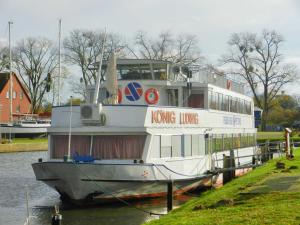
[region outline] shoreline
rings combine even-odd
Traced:
[[[48,143],[46,142],[44,143],[18,143],[4,144],[0,144],[0,153],[8,153],[25,152],[44,151],[47,151],[48,147]]]
[[[196,199],[191,200],[182,205],[178,208],[173,210],[167,215],[152,221],[144,223],[145,225],[176,224],[213,224],[217,225],[222,224],[226,225],[235,224],[299,224],[300,218],[295,216],[300,209],[300,152],[300,148],[294,150],[294,159],[288,159],[283,157],[272,159],[263,165],[248,173],[229,182],[220,188],[215,189],[204,192]]]

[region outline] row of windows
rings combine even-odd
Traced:
[[[22,100],[24,95],[25,94],[21,91],[19,94],[19,99]],[[16,100],[17,92],[16,91],[13,91],[12,95],[14,100],[15,98]],[[8,100],[10,96],[10,92],[8,90],[6,93],[6,97]]]
[[[232,112],[251,115],[252,114],[251,103],[252,102],[248,101],[234,97],[215,92],[211,91],[209,91],[209,101],[208,99],[209,104],[209,108],[212,109],[224,111]]]
[[[211,143],[210,147],[212,151],[210,152],[217,152],[229,150],[234,149],[243,148],[253,146],[257,145],[256,144],[256,138],[255,134],[220,134],[216,135],[211,136]]]
[[[179,157],[186,156],[205,155],[205,140],[204,135],[172,135],[174,136],[168,135],[163,135],[161,136],[154,136],[154,142],[156,146],[154,149],[158,149],[160,150],[158,154],[156,157],[164,158],[167,157]]]
[[[256,145],[256,136],[253,134],[223,134],[213,135],[208,138],[207,139],[203,133],[199,135],[168,135],[154,136],[154,139],[152,148],[154,152],[152,157],[156,158],[175,157],[202,156],[209,153],[207,152],[216,152],[247,147],[254,146]],[[159,151],[155,150],[159,149]]]

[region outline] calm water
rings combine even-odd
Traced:
[[[46,152],[28,152],[22,153],[0,154],[0,224],[13,225],[24,224],[26,217],[26,190],[28,190],[29,196],[29,203],[31,210],[31,214],[35,217],[31,219],[31,225],[50,225],[54,205],[60,205],[63,218],[63,225],[104,225],[109,224],[136,225],[141,224],[146,221],[158,218],[157,216],[152,216],[137,210],[132,206],[124,206],[124,204],[117,204],[94,207],[76,208],[61,204],[58,194],[47,186],[41,182],[36,181],[31,167],[31,163],[36,162],[38,158],[46,158]],[[133,204],[134,206],[150,211],[161,213],[166,213],[166,202],[162,199],[157,199]],[[190,198],[186,196],[182,196],[181,198],[175,201],[175,204],[181,204]]]

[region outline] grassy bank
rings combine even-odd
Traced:
[[[284,136],[284,132],[258,132],[257,135],[257,142],[259,143],[263,143],[267,141],[281,141],[285,140]],[[293,133],[292,137],[291,135],[291,140],[295,141],[296,142],[300,142],[300,138],[299,133]]]
[[[48,139],[46,138],[37,138],[33,139],[27,138],[14,138],[16,139],[12,139],[12,143],[9,143],[8,140],[2,140],[2,144],[0,144],[0,153],[7,153],[18,152],[37,151],[46,151],[48,147]]]
[[[284,132],[257,132],[257,139],[277,139],[284,138]]]
[[[46,143],[48,142],[48,138],[46,137],[44,138],[16,138],[12,139],[12,143],[20,143],[18,144],[23,143]]]
[[[299,214],[300,208],[300,148],[295,151],[295,159],[290,161],[285,159],[280,160],[285,164],[285,169],[277,169],[276,164],[279,159],[275,159],[243,176],[232,181],[221,188],[203,193],[198,199],[192,200],[158,220],[147,223],[152,225],[157,224],[235,224],[300,224],[300,218]]]

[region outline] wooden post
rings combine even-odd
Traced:
[[[224,168],[223,177],[223,185],[228,182],[232,180],[235,176],[235,169],[232,169],[235,167],[234,158],[233,158],[229,156],[226,156],[224,153],[223,158],[223,170]]]
[[[168,212],[172,210],[173,208],[173,181],[171,181],[167,183],[167,210]]]
[[[255,156],[252,156],[252,167],[253,171],[256,167],[255,168],[256,163],[256,159]]]
[[[230,162],[230,168],[232,169],[231,172],[230,180],[234,179],[235,177],[235,159],[234,150],[230,150],[230,160],[229,158]]]
[[[286,151],[286,158],[290,158],[291,157],[290,146],[290,133],[292,132],[291,129],[287,128],[285,128],[285,135]]]

